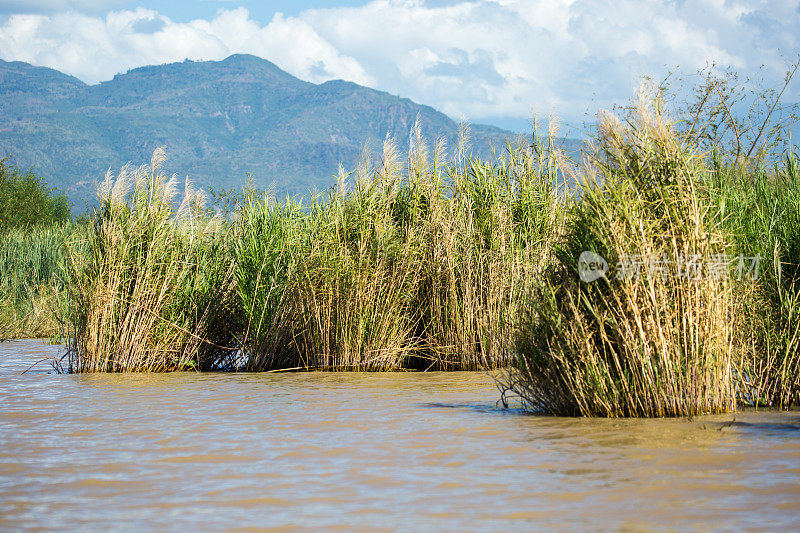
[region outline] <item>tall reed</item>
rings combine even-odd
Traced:
[[[411,306],[416,291],[419,245],[413,233],[403,234],[394,222],[389,202],[391,197],[385,194],[380,180],[359,180],[353,191],[347,194],[342,186],[333,191],[325,202],[314,205],[308,219],[305,242],[298,250],[302,255],[296,260],[297,270],[293,287],[299,314],[303,318],[302,331],[296,338],[303,361],[316,367],[369,370],[396,369],[405,366],[416,342],[413,336],[415,324]]]
[[[244,351],[243,368],[247,370],[269,370],[301,366],[299,354],[294,342],[294,338],[300,318],[297,313],[296,297],[291,292],[291,281],[295,279],[297,250],[304,238],[303,229],[307,216],[298,204],[291,203],[279,204],[268,193],[259,198],[251,194],[245,200],[245,207],[240,211],[234,239],[236,288],[242,319],[243,330],[239,337]]]
[[[497,367],[509,362],[514,344],[517,310],[523,289],[539,266],[540,250],[549,243],[558,204],[555,186],[558,171],[543,155],[528,148],[510,148],[505,156],[486,162],[473,159],[462,150],[449,160],[441,140],[431,149],[416,128],[412,132],[408,154],[402,159],[395,143],[387,139],[379,165],[363,165],[352,175],[341,172],[335,187],[304,210],[292,204],[277,205],[268,198],[250,202],[240,218],[242,225],[237,242],[239,292],[247,317],[247,369],[268,369],[288,366],[333,369],[377,370],[402,368],[469,369]]]
[[[800,175],[797,152],[789,148],[782,161],[767,166],[763,164],[747,165],[747,161],[729,162],[718,156],[714,157],[714,172],[710,180],[724,225],[733,243],[735,255],[758,258],[759,275],[739,280],[737,290],[739,294],[739,348],[746,358],[742,369],[741,400],[746,404],[788,407],[800,401]]]
[[[69,349],[71,370],[80,372],[103,371],[160,371],[222,368],[230,365],[235,352],[232,346],[236,329],[233,295],[233,264],[227,240],[217,220],[208,217],[204,210],[202,193],[193,191],[187,180],[186,191],[178,210],[173,202],[177,195],[177,179],[164,176],[160,170],[164,157],[163,149],[157,149],[150,165],[137,168],[124,167],[115,178],[110,172],[98,191],[102,206],[94,217],[93,226],[84,244],[89,253],[70,255],[70,294],[73,304],[72,325],[74,329]]]
[[[506,385],[520,396],[529,409],[554,414],[596,416],[668,416],[726,412],[736,408],[734,335],[731,286],[726,267],[715,276],[697,268],[696,260],[707,263],[726,252],[726,241],[703,180],[707,173],[702,158],[671,129],[659,106],[643,95],[635,112],[624,124],[609,114],[599,123],[596,154],[583,170],[584,186],[579,200],[572,203],[568,226],[554,248],[553,263],[547,270],[539,288],[531,293],[519,340],[519,352]],[[600,255],[613,268],[594,282],[580,281],[579,259],[584,250]]]
[[[463,164],[449,167],[445,182],[421,197],[432,198],[417,221],[417,229],[424,237],[421,282],[418,297],[422,335],[438,368],[478,369],[505,366],[511,361],[518,324],[517,319],[526,289],[541,267],[542,252],[549,244],[560,218],[561,201],[557,187],[559,173],[554,147],[537,144],[538,153],[529,147],[509,147],[503,156],[487,162],[467,157]]]

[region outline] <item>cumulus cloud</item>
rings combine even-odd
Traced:
[[[140,9],[111,12],[100,18],[78,9],[48,16],[39,14],[11,15],[0,27],[0,56],[57,68],[90,82],[107,79],[119,72],[141,65],[191,59],[221,59],[232,53],[250,53],[272,60],[283,69],[308,81],[342,78],[412,98],[437,107],[455,117],[527,117],[532,109],[542,112],[553,110],[569,118],[577,117],[585,110],[626,100],[643,74],[660,74],[675,67],[690,73],[712,62],[736,68],[747,76],[763,65],[768,79],[779,80],[787,58],[800,51],[800,0],[651,0],[374,0],[361,6],[307,10],[292,18],[277,13],[267,25],[258,24],[244,8],[220,11],[214,19],[177,23],[153,10]]]
[[[102,18],[71,11],[51,15],[29,14],[12,14],[0,28],[0,57],[6,60],[19,60],[59,69],[90,83],[111,79],[114,74],[143,65],[180,61],[187,58],[197,60],[220,60],[233,53],[249,53],[269,59],[296,76],[312,81],[322,81],[333,78],[345,78],[365,85],[376,82],[355,59],[339,52],[334,46],[318,35],[307,22],[296,18],[287,19],[278,14],[265,26],[260,26],[244,8],[222,11],[212,20],[200,19],[185,23],[176,23],[152,10],[139,9],[111,12]]]

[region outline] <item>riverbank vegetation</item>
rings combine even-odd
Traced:
[[[480,161],[463,157],[455,162],[447,159],[444,144],[439,142],[430,154],[417,129],[405,161],[401,161],[396,146],[387,140],[378,168],[362,167],[352,177],[342,173],[329,195],[315,199],[308,211],[290,203],[278,205],[269,196],[249,202],[240,221],[237,252],[238,292],[247,321],[243,344],[249,369],[268,369],[289,365],[316,368],[357,369],[476,369],[503,366],[510,363],[517,308],[550,237],[558,207],[557,166],[543,155],[527,148],[513,149],[494,161]]]
[[[518,394],[526,407],[541,412],[595,416],[667,416],[727,412],[743,405],[788,407],[797,403],[800,389],[798,266],[800,259],[800,202],[796,148],[783,137],[785,122],[770,123],[770,113],[777,108],[777,99],[761,101],[767,108],[760,123],[732,121],[730,99],[712,103],[704,113],[698,106],[683,119],[669,119],[661,95],[645,87],[635,103],[619,117],[603,114],[583,169],[581,197],[567,203],[566,226],[555,242],[549,264],[529,298],[520,326],[515,361],[504,382],[505,391]],[[585,276],[594,273],[580,257],[585,250],[607,262],[602,276]],[[714,97],[719,80],[711,78],[702,102]]]
[[[30,315],[25,305],[45,309],[44,298],[69,340],[69,370],[75,371],[499,369],[504,396],[516,395],[527,410],[552,414],[598,416],[668,416],[728,412],[744,405],[790,407],[800,401],[800,180],[796,148],[775,140],[781,129],[757,132],[749,149],[743,128],[736,131],[736,146],[725,148],[725,116],[697,109],[691,121],[671,118],[658,91],[644,90],[635,104],[618,115],[603,114],[580,162],[565,156],[553,134],[508,147],[489,161],[469,157],[466,132],[451,152],[443,141],[429,145],[416,128],[406,151],[388,139],[378,161],[341,173],[329,192],[296,202],[247,188],[222,214],[187,183],[179,196],[177,182],[159,170],[165,153],[157,150],[150,165],[109,174],[99,190],[101,204],[87,224],[12,231],[0,247],[4,294],[14,294],[13,315],[3,309],[6,324]],[[587,280],[582,254],[588,250],[603,263],[598,276]]]
[[[79,229],[76,224],[67,223],[26,229],[19,228],[1,233],[0,246],[0,338],[41,337],[59,337],[63,330],[64,319],[68,315],[65,278],[66,240]]]
[[[588,184],[578,201],[568,202],[568,223],[555,245],[553,258],[525,309],[526,317],[520,322],[519,353],[511,387],[531,407],[552,412],[612,416],[657,416],[727,411],[735,407],[734,379],[735,365],[732,286],[727,271],[716,277],[693,271],[679,260],[696,256],[705,260],[727,252],[719,217],[704,179],[704,161],[677,137],[656,108],[644,100],[626,124],[607,114],[599,124],[596,151],[583,179]],[[582,281],[578,257],[588,249],[603,258],[612,268],[596,281]]]
[[[66,253],[65,242],[78,228],[73,222],[66,196],[49,187],[31,171],[23,171],[2,159],[0,163],[0,339],[16,337],[55,337],[60,335],[67,308],[64,271]]]
[[[157,152],[151,165],[108,176],[100,192],[102,207],[97,211],[83,246],[69,256],[70,332],[70,368],[77,371],[154,371],[192,369],[272,370],[294,368],[338,370],[461,369],[497,368],[511,363],[516,311],[534,275],[558,214],[557,165],[545,156],[546,147],[514,149],[493,161],[447,159],[443,142],[430,151],[417,130],[404,161],[393,142],[387,140],[379,166],[363,166],[350,176],[342,172],[335,187],[307,203],[281,202],[266,194],[248,194],[233,219],[213,215],[202,194],[187,189],[179,208],[174,200],[177,183],[160,173],[161,151]]]

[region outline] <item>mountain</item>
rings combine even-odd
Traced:
[[[388,133],[403,147],[418,116],[426,139],[443,137],[453,142],[457,136],[457,123],[433,108],[382,92],[339,80],[316,84],[299,80],[264,59],[248,55],[233,55],[222,61],[185,62],[137,68],[94,86],[57,71],[20,62],[0,62],[0,157],[10,154],[11,162],[23,168],[32,167],[52,185],[67,191],[78,210],[94,195],[94,183],[102,179],[107,169],[116,169],[128,162],[146,163],[156,146],[166,145],[168,158],[167,171],[190,176],[198,186],[239,187],[250,173],[256,186],[274,185],[279,194],[304,194],[329,187],[339,164],[352,169],[361,158],[365,145],[378,149]],[[487,155],[492,147],[503,149],[506,139],[516,135],[492,126],[471,125],[471,143],[476,154]]]

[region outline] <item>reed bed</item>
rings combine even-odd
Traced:
[[[737,255],[759,258],[759,275],[756,280],[745,278],[737,282],[739,327],[738,348],[744,356],[739,385],[741,401],[746,404],[786,407],[797,404],[800,397],[800,177],[797,151],[789,149],[782,160],[766,166],[762,161],[750,166],[748,161],[726,162],[717,157],[713,161],[714,170],[711,182],[723,224]]]
[[[550,229],[557,198],[555,166],[545,164],[542,155],[529,149],[509,150],[507,156],[486,162],[465,157],[463,148],[454,159],[447,159],[444,142],[438,142],[431,151],[417,129],[412,133],[409,151],[403,161],[395,144],[388,139],[377,167],[362,166],[352,175],[341,172],[335,187],[325,195],[314,198],[307,210],[293,203],[278,204],[268,197],[250,201],[242,214],[237,248],[239,293],[248,322],[244,343],[247,369],[258,370],[291,367],[337,370],[446,369],[474,369],[504,366],[510,362],[516,325],[514,313]]]
[[[517,319],[531,280],[535,279],[542,265],[540,259],[562,219],[557,151],[552,144],[535,143],[533,147],[509,148],[504,157],[493,163],[467,158],[462,165],[453,167],[448,175],[447,190],[434,180],[429,181],[430,190],[423,190],[422,198],[433,198],[419,218],[415,230],[424,236],[420,283],[417,299],[421,334],[430,355],[439,368],[475,369],[505,366],[512,360],[519,323]]]
[[[241,213],[234,245],[236,265],[236,291],[240,306],[243,328],[240,343],[245,353],[243,370],[272,370],[300,366],[298,351],[294,345],[297,320],[295,300],[289,292],[290,280],[295,278],[295,255],[292,251],[298,247],[303,236],[302,230],[306,217],[300,206],[292,203],[278,204],[269,194],[257,199],[252,195],[246,199],[246,206]]]
[[[249,194],[233,220],[213,218],[197,192],[187,191],[180,208],[175,209],[175,181],[160,174],[163,152],[157,152],[150,166],[123,169],[116,178],[109,174],[99,192],[102,206],[93,217],[93,227],[81,243],[82,252],[69,255],[69,295],[72,301],[70,361],[72,371],[160,371],[228,368],[254,371],[288,369],[363,370],[496,368],[510,363],[518,308],[551,231],[557,206],[557,168],[543,156],[548,147],[514,149],[488,162],[467,157],[463,148],[450,160],[441,141],[431,151],[416,127],[406,157],[401,157],[395,144],[388,139],[379,165],[363,165],[352,174],[341,172],[335,188],[304,203],[280,202],[267,195]]]
[[[644,93],[637,106],[621,120],[606,114],[599,123],[595,142],[580,164],[565,157],[550,136],[512,146],[487,161],[470,157],[464,136],[450,155],[443,140],[429,145],[415,128],[404,153],[388,138],[378,161],[341,174],[328,192],[296,202],[246,190],[231,217],[221,218],[190,185],[178,196],[176,180],[161,173],[164,152],[157,150],[150,165],[108,174],[99,191],[101,205],[88,224],[11,233],[0,246],[1,323],[9,330],[25,331],[19,322],[43,309],[69,326],[69,369],[74,372],[213,370],[453,370],[504,368],[503,394],[517,394],[525,408],[540,413],[593,416],[671,416],[729,412],[743,405],[791,407],[800,400],[800,186],[797,153],[790,151],[777,164],[700,152],[696,138],[671,123],[657,100]],[[743,276],[737,256],[761,260],[756,276]],[[604,275],[589,279],[581,257],[587,250]]]

